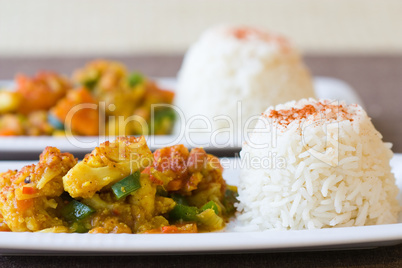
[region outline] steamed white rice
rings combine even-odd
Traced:
[[[366,113],[360,106],[332,103],[328,101],[303,100],[296,102],[290,102],[270,108],[262,115],[250,138],[244,145],[241,152],[242,161],[248,162],[248,167],[242,169],[240,177],[238,215],[236,225],[237,231],[255,231],[293,229],[310,229],[332,227],[355,226],[396,223],[400,207],[396,199],[398,191],[389,163],[393,155],[390,143],[383,143],[381,135],[374,127]]]
[[[176,99],[176,105],[181,108],[187,120],[196,116],[208,119],[213,129],[229,127],[228,120],[231,120],[236,127],[240,118],[244,124],[252,116],[259,116],[268,106],[315,96],[311,77],[297,50],[291,46],[287,40],[280,36],[249,27],[221,26],[206,31],[200,38],[187,52],[178,76],[178,83]],[[200,121],[194,121],[193,127],[205,128],[205,123]]]

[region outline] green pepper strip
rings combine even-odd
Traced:
[[[142,74],[134,72],[134,73],[131,74],[128,78],[128,82],[130,87],[134,87],[140,84],[144,81],[144,78]]]
[[[62,215],[66,220],[71,221],[77,221],[85,218],[94,213],[95,211],[94,209],[76,200],[73,200],[67,204],[61,211]]]
[[[199,209],[196,207],[192,207],[180,204],[176,204],[176,206],[170,211],[169,215],[169,219],[174,220],[194,221],[197,221],[197,214],[199,214]]]
[[[176,117],[176,112],[171,108],[163,108],[165,109],[160,109],[155,111],[155,121],[160,121],[164,119],[164,118],[168,118],[172,121],[174,121]]]
[[[168,196],[168,192],[163,186],[159,185],[157,185],[156,191],[157,195],[161,196],[166,197]]]
[[[174,110],[170,108],[163,108],[165,109],[160,109],[155,111],[154,120],[151,121],[150,130],[158,134],[166,134],[171,132],[174,125],[174,122],[176,118],[176,114]]]
[[[187,201],[184,196],[178,194],[174,194],[170,197],[177,203],[175,204],[179,204],[187,206],[189,205]]]
[[[119,200],[129,195],[133,192],[141,188],[141,185],[139,180],[140,178],[140,173],[141,172],[137,171],[123,179],[112,186],[112,190],[118,200]]]
[[[98,82],[98,77],[94,77],[89,79],[88,79],[82,82],[82,85],[86,88],[91,91],[94,89]]]
[[[204,211],[208,209],[213,209],[216,215],[219,215],[219,210],[218,206],[215,202],[211,200],[212,201],[210,201],[203,206],[202,206],[201,210]]]
[[[87,233],[88,231],[88,229],[86,228],[84,223],[80,221],[76,221],[72,223],[71,228],[74,231],[72,232],[79,233]]]

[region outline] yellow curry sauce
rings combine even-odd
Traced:
[[[201,148],[195,148],[190,151],[182,145],[178,145],[157,150],[152,154],[147,145],[144,137],[119,137],[113,142],[106,142],[97,147],[80,162],[68,153],[61,153],[57,148],[47,147],[41,155],[38,164],[24,167],[19,171],[10,170],[0,174],[0,231],[61,232],[118,233],[189,233],[220,230],[234,213],[237,191],[235,187],[226,185],[222,175],[223,170],[218,158],[208,154]]]

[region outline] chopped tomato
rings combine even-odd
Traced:
[[[32,199],[26,199],[24,200],[16,200],[16,204],[15,204],[18,210],[20,211],[24,211],[30,208],[34,205],[34,200]]]
[[[24,186],[22,190],[23,195],[24,194],[29,194],[27,195],[34,194],[36,193],[36,189],[30,186]]]
[[[168,185],[167,186],[167,190],[170,191],[176,191],[180,190],[181,187],[183,183],[184,182],[180,179],[175,179],[177,180],[170,181]]]
[[[66,126],[72,128],[70,129],[78,134],[90,136],[99,135],[99,113],[98,106],[95,100],[91,95],[89,91],[84,88],[79,88],[81,89],[70,90],[65,98],[59,101],[57,105],[51,109],[51,113]],[[69,119],[69,123],[65,121]],[[71,110],[74,108],[75,110]]]
[[[179,233],[179,229],[175,226],[173,225],[171,226],[165,226],[161,228],[161,233]]]
[[[194,223],[185,223],[187,224],[182,224],[165,226],[158,228],[146,231],[145,233],[150,234],[159,234],[178,233],[196,233],[198,232],[197,225]]]

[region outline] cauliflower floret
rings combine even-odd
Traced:
[[[56,207],[59,201],[58,197],[63,193],[62,177],[78,162],[70,153],[61,153],[57,148],[51,147],[47,147],[41,155],[38,165],[31,165],[23,167],[19,172],[11,170],[0,174],[0,213],[3,215],[4,221],[12,231],[39,231],[48,228],[66,225],[63,221],[57,217]]]
[[[71,169],[63,179],[64,188],[74,198],[80,197],[85,198],[89,198],[99,191],[103,188],[120,180],[138,170],[142,171],[145,168],[151,165],[153,160],[153,156],[147,145],[144,137],[137,138],[135,137],[119,137],[113,142],[108,141],[102,144],[84,158],[84,160]]]

